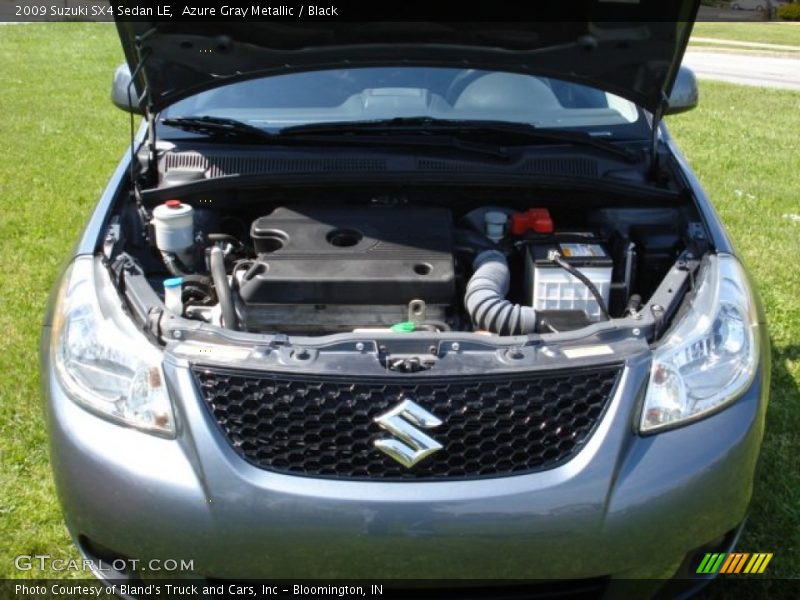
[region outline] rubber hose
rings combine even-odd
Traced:
[[[497,248],[497,244],[481,233],[472,230],[464,229],[458,229],[455,233],[455,244],[457,249],[466,251],[472,254],[477,254],[483,251]]]
[[[531,307],[514,304],[505,298],[510,286],[510,273],[507,261],[502,252],[495,250],[487,250],[479,254],[473,262],[474,272],[467,285],[465,300],[466,310],[478,328],[503,335],[518,335],[532,333],[536,330],[536,311]]]
[[[224,261],[224,255],[222,249],[218,247],[212,247],[209,253],[209,263],[211,274],[218,299],[220,304],[222,315],[222,325],[230,329],[237,330],[238,324],[230,287],[228,281]]]
[[[161,251],[162,258],[165,265],[170,274],[176,277],[184,277],[188,274],[182,270],[178,265],[178,260],[175,254],[165,251]]]

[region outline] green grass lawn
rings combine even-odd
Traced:
[[[796,22],[699,22],[694,25],[692,36],[715,38],[728,40],[776,44],[796,46],[800,47],[800,23]]]
[[[701,102],[697,110],[667,119],[670,127],[728,228],[741,255],[758,284],[766,308],[773,345],[772,392],[760,469],[749,523],[740,545],[741,550],[776,552],[769,568],[773,577],[800,577],[800,429],[800,303],[796,296],[800,287],[800,274],[795,257],[800,251],[800,223],[790,217],[800,212],[800,192],[798,185],[800,158],[794,132],[800,131],[800,93],[701,81]]]
[[[12,569],[14,555],[42,553],[61,558],[76,557],[63,525],[50,474],[39,398],[37,349],[40,321],[52,281],[127,144],[129,119],[108,100],[112,70],[122,59],[114,28],[104,24],[12,25],[0,28],[0,140],[0,270],[3,274],[0,297],[0,510],[0,578],[20,576]],[[721,214],[761,290],[769,317],[773,342],[773,390],[762,461],[749,526],[740,547],[744,550],[776,553],[768,571],[771,576],[800,577],[800,404],[797,397],[800,380],[800,279],[797,266],[800,253],[800,222],[785,216],[800,213],[800,153],[795,139],[800,128],[800,93],[703,82],[701,105],[696,111],[669,119],[669,124]]]
[[[114,67],[122,60],[120,46],[112,24],[45,24],[4,26],[0,28],[0,71],[4,78],[0,90],[0,256],[0,332],[0,538],[0,577],[17,576],[11,560],[18,554],[42,553],[66,558],[76,555],[63,525],[50,474],[38,392],[37,337],[49,287],[126,146],[128,117],[109,102],[110,84]]]

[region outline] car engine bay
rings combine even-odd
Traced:
[[[671,307],[655,305],[663,314],[650,307],[650,317],[662,318],[675,312],[682,290],[665,280],[677,270],[689,275],[707,249],[702,226],[691,203],[634,202],[595,198],[585,207],[583,199],[562,200],[559,194],[483,201],[473,193],[376,193],[314,190],[304,194],[298,190],[271,198],[254,190],[234,198],[191,195],[129,207],[113,221],[117,234],[109,236],[107,255],[135,264],[169,315],[235,331],[256,334],[318,336],[347,333],[463,332],[496,337],[570,332],[606,321],[638,317],[661,285],[676,299]]]

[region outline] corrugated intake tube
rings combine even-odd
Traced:
[[[474,273],[468,283],[465,298],[465,307],[477,328],[503,335],[516,335],[534,333],[536,326],[536,311],[531,307],[514,304],[506,299],[510,284],[510,273],[507,261],[502,252],[495,250],[486,250],[477,255],[473,263]]]

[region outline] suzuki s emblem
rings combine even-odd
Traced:
[[[411,400],[405,399],[397,405],[374,419],[382,428],[393,434],[394,438],[379,439],[374,442],[374,446],[408,468],[409,468],[444,447],[434,439],[424,433],[420,429],[431,429],[441,425],[442,421],[432,414]]]

